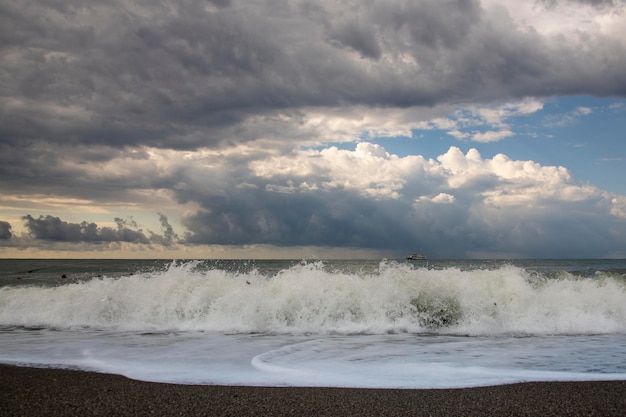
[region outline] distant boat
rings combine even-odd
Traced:
[[[406,257],[407,260],[424,260],[428,259],[424,255],[416,253],[413,253],[407,256]]]

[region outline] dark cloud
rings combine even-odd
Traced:
[[[36,218],[30,215],[22,216],[26,229],[32,238],[49,241],[64,242],[85,242],[89,243],[118,242],[141,243],[145,244],[154,243],[169,246],[175,243],[177,236],[164,214],[158,214],[164,230],[164,236],[149,231],[150,238],[140,229],[135,221],[131,219],[114,218],[117,228],[105,227],[99,227],[96,223],[84,221],[80,223],[70,223],[50,215],[40,216]]]
[[[231,0],[208,0],[209,2],[218,7],[226,7],[231,5]]]
[[[400,224],[384,204],[366,199],[349,192],[306,193],[293,195],[263,191],[231,194],[227,199],[211,198],[204,202],[205,208],[184,218],[183,224],[191,231],[185,236],[188,243],[220,244],[224,245],[269,244],[280,246],[315,245],[323,246],[363,247],[367,248],[388,249],[403,247],[413,239],[412,232]]]
[[[549,8],[553,8],[560,3],[569,3],[589,5],[600,8],[605,8],[616,7],[625,5],[624,0],[539,0],[542,4]]]
[[[163,232],[163,235],[159,235],[150,231],[150,242],[158,244],[165,246],[171,246],[178,242],[179,238],[177,234],[169,223],[167,216],[161,213],[158,213]]]
[[[152,190],[171,186],[178,180],[175,172],[160,173],[149,159],[149,155],[142,148],[126,149],[117,149],[104,146],[75,146],[38,143],[29,148],[0,144],[0,184],[0,192],[6,195],[27,193],[37,195],[60,196],[102,202],[113,202],[128,201],[134,198],[133,193],[139,190]]]
[[[0,221],[0,240],[6,240],[11,238],[13,234],[12,233],[12,228],[10,223],[4,221]]]
[[[335,42],[340,46],[345,46],[353,49],[361,54],[362,56],[377,60],[381,57],[382,52],[381,47],[372,29],[373,28],[360,26],[352,22],[333,29],[331,33],[331,42]]]
[[[225,198],[210,197],[202,202],[204,208],[183,218],[183,224],[189,231],[185,237],[185,243],[231,245],[268,244],[283,247],[306,245],[333,247],[354,247],[394,251],[400,255],[405,251],[419,250],[438,257],[514,256],[543,257],[547,255],[567,257],[603,257],[619,244],[619,240],[606,239],[614,225],[610,219],[602,220],[580,204],[579,212],[568,206],[573,211],[564,216],[562,203],[554,202],[542,209],[529,213],[527,206],[516,206],[500,210],[483,205],[480,189],[492,189],[494,180],[479,180],[465,191],[456,190],[456,204],[414,203],[408,199],[377,201],[349,192],[328,192],[285,194],[257,190],[246,194],[232,194]]]
[[[41,216],[35,218],[30,215],[27,215],[22,218],[25,222],[25,226],[32,238],[51,241],[74,242],[120,242],[149,243],[149,240],[141,230],[135,230],[128,227],[137,227],[133,222],[117,218],[114,220],[119,228],[115,229],[108,227],[98,227],[97,224],[84,221],[80,223],[69,223],[51,215]]]
[[[169,4],[136,2],[132,9],[123,2],[96,3],[50,2],[3,3],[0,37],[4,46],[0,142],[25,147],[40,141],[122,147],[141,145],[185,149],[222,144],[229,140],[246,140],[226,130],[239,124],[249,116],[299,107],[357,105],[376,106],[411,106],[528,95],[579,94],[626,94],[626,52],[621,44],[597,42],[582,52],[576,45],[554,44],[531,31],[520,30],[505,16],[486,11],[477,0],[434,1],[426,0],[415,2],[321,2],[315,6],[272,2],[186,1]],[[359,62],[350,51],[356,51],[370,63]],[[610,5],[608,1],[591,1],[599,5]]]
[[[353,247],[395,251],[400,255],[404,252],[418,250],[428,253],[432,256],[456,258],[483,256],[546,257],[603,257],[620,244],[619,239],[606,239],[614,225],[610,220],[602,221],[587,211],[563,216],[562,205],[556,203],[549,207],[529,213],[527,206],[508,208],[506,215],[497,209],[482,206],[480,198],[468,191],[466,201],[462,196],[456,204],[422,203],[414,208],[409,201],[374,201],[349,193],[320,193],[304,195],[277,195],[273,193],[255,193],[254,197],[230,196],[228,200],[205,202],[205,208],[184,218],[183,223],[189,231],[184,238],[188,244],[248,245],[253,244],[269,244],[281,247],[305,245],[333,247]]]

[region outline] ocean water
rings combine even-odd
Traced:
[[[469,387],[529,381],[626,380],[626,260],[396,261],[252,261],[5,260],[0,260],[0,363],[79,369],[121,374],[135,379],[186,384],[207,384],[397,388],[436,388]]]

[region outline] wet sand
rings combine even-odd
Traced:
[[[121,376],[68,370],[31,368],[0,365],[0,416],[266,416],[541,416],[626,416],[626,381],[602,382],[566,382],[528,383],[465,389],[409,390],[385,389],[266,387],[180,385],[134,381]]]

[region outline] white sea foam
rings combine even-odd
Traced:
[[[198,268],[196,263],[174,263],[166,270],[112,278],[105,276],[55,287],[5,287],[0,290],[0,325],[65,329],[84,328],[98,330],[133,331],[197,331],[227,333],[312,334],[352,334],[429,333],[474,335],[556,335],[615,334],[626,333],[626,290],[623,279],[598,274],[585,278],[564,273],[550,277],[513,266],[490,269],[463,270],[456,268],[433,269],[413,268],[408,265],[383,262],[375,273],[330,271],[320,263],[301,263],[268,276],[255,270],[241,273]]]
[[[171,383],[291,386],[319,386],[393,388],[449,388],[501,384],[526,381],[626,380],[626,341],[623,335],[505,337],[476,337],[398,334],[368,335],[229,335],[215,333],[189,332],[146,334],[128,332],[26,330],[22,329],[8,333],[0,332],[0,362],[6,363],[77,368],[124,375],[136,379]]]

